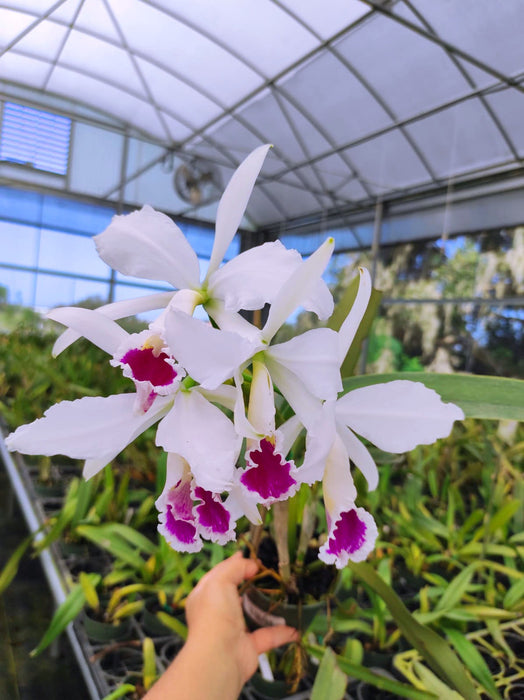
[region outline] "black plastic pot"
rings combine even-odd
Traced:
[[[303,698],[305,689],[303,685],[299,686],[299,690],[295,693],[290,693],[290,686],[283,680],[276,680],[272,681],[264,679],[260,673],[256,672],[249,681],[248,686],[251,693],[259,700],[291,700],[294,698]]]
[[[184,608],[180,608],[174,611],[168,607],[164,611],[159,604],[157,598],[153,596],[145,600],[144,607],[142,610],[140,619],[142,627],[148,636],[155,637],[172,636],[177,634],[171,628],[162,623],[155,613],[162,611],[176,618],[186,625]]]
[[[127,682],[134,683],[141,678],[143,666],[143,656],[140,650],[128,647],[121,647],[105,654],[100,658],[99,663],[100,668],[104,675],[107,682],[119,684],[123,682]]]
[[[132,621],[130,617],[123,619],[117,624],[97,620],[90,616],[89,612],[85,612],[83,616],[83,626],[89,640],[96,643],[104,644],[115,641],[120,641],[130,638],[132,627]]]
[[[170,664],[182,648],[183,644],[183,640],[177,637],[174,637],[161,646],[159,653],[159,656],[161,661],[167,668]]]
[[[243,607],[249,629],[280,624],[286,624],[301,630],[307,629],[317,613],[327,610],[327,604],[325,600],[306,605],[302,604],[279,603],[258,589],[254,587],[248,589],[243,597]]]

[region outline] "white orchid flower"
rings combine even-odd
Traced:
[[[203,545],[202,537],[222,545],[236,538],[235,530],[236,518],[229,508],[230,497],[223,502],[221,494],[212,492],[197,485],[188,463],[180,455],[168,453],[165,488],[155,504],[159,513],[159,521],[158,530],[175,550],[183,552],[199,552]]]
[[[275,429],[275,409],[273,383],[266,365],[261,360],[254,360],[247,418],[257,436],[248,438],[245,458],[247,467],[239,475],[239,481],[247,496],[256,496],[259,504],[268,507],[279,500],[286,500],[298,490],[299,483],[294,462],[285,460],[284,445],[284,437],[281,431]]]
[[[365,509],[355,505],[357,494],[350,471],[349,460],[345,446],[337,435],[327,458],[323,481],[323,492],[328,528],[327,540],[319,549],[319,559],[328,564],[334,564],[339,569],[345,567],[350,559],[356,563],[365,560],[374,547],[378,532],[374,519]]]
[[[65,307],[51,312],[50,317],[69,326],[112,356],[111,364],[122,367],[124,374],[133,380],[137,389],[137,393],[100,397],[85,397],[72,402],[64,401],[50,408],[41,419],[20,427],[6,439],[7,448],[29,454],[62,454],[86,461],[83,474],[87,479],[99,471],[140,434],[160,419],[156,442],[167,451],[179,453],[190,465],[197,485],[214,493],[232,488],[235,466],[241,444],[232,422],[214,403],[234,408],[236,393],[233,387],[216,387],[214,391],[207,391],[197,386],[184,386],[180,381],[186,373],[158,334],[147,330],[137,334],[129,334],[113,321],[92,310]]]
[[[266,505],[288,498],[298,487],[294,465],[286,461],[281,447],[283,436],[275,430],[273,385],[277,386],[305,426],[313,426],[321,411],[323,401],[335,399],[342,387],[339,369],[339,339],[337,333],[327,328],[314,329],[283,343],[271,345],[273,337],[289,315],[318,289],[318,281],[332,253],[334,239],[328,239],[319,249],[297,268],[283,284],[270,309],[267,321],[261,330],[245,322],[236,326],[236,331],[215,329],[188,315],[172,310],[165,315],[165,338],[168,345],[190,376],[206,389],[213,389],[229,379],[234,378],[238,390],[235,423],[238,432],[248,439],[246,458],[247,467],[240,475],[240,482],[247,498],[256,496],[258,503]],[[254,364],[248,415],[246,419],[241,388],[241,373],[250,363]]]
[[[378,469],[369,451],[356,435],[362,436],[384,451],[395,453],[406,452],[421,444],[429,444],[449,434],[455,420],[464,419],[464,412],[453,403],[444,403],[436,392],[420,383],[406,380],[396,380],[391,382],[376,384],[352,390],[334,402],[326,401],[322,408],[322,414],[307,433],[305,458],[299,473],[301,482],[312,483],[323,478],[326,461],[337,435],[345,447],[350,460],[356,465],[366,478],[370,490],[375,489],[378,483]],[[339,332],[339,358],[342,363],[353,340],[367,307],[371,293],[371,280],[368,272],[361,268],[359,289],[353,306]]]
[[[288,250],[278,241],[267,243],[244,252],[220,267],[227,249],[239,227],[256,180],[270,146],[263,145],[253,151],[235,171],[218,205],[214,243],[207,272],[201,277],[198,257],[179,227],[167,216],[148,206],[127,215],[115,216],[108,228],[94,239],[100,257],[115,270],[129,276],[167,282],[176,290],[191,292],[186,298],[186,312],[192,314],[197,304],[203,304],[209,315],[221,326],[237,316],[236,311],[258,309],[273,301],[284,281],[301,263],[301,257],[296,250]],[[143,312],[167,307],[175,294],[173,291],[113,303],[98,308],[97,312],[113,320]],[[319,279],[313,294],[304,299],[305,308],[315,312],[322,318],[328,318],[332,309],[332,300],[326,285]],[[80,336],[69,328],[56,341],[53,352],[56,356]],[[178,298],[175,306],[182,308]]]

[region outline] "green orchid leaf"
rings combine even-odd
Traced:
[[[18,572],[20,561],[32,542],[34,537],[34,533],[25,538],[22,542],[15,550],[6,564],[0,575],[0,595],[6,590]]]
[[[449,584],[446,588],[444,593],[434,608],[435,611],[445,611],[453,608],[458,604],[468,589],[475,571],[478,567],[476,563],[472,563],[458,574]]]
[[[479,542],[470,542],[458,551],[458,555],[462,558],[484,556],[498,556],[502,557],[515,558],[517,557],[517,550],[507,545],[493,544],[486,544]]]
[[[369,334],[373,322],[379,307],[383,293],[373,288],[368,306],[343,363],[341,367],[341,373],[342,377],[349,377],[354,374],[355,368],[361,351],[362,343]],[[355,300],[357,294],[359,282],[358,276],[353,279],[344,292],[327,324],[329,328],[338,331],[352,306]]]
[[[409,698],[413,700],[436,700],[438,696],[432,693],[415,688],[411,686],[375,673],[364,666],[351,663],[343,657],[336,655],[335,659],[338,666],[343,672],[352,678],[366,682],[379,689],[388,691],[400,697]],[[312,656],[320,660],[322,660],[327,648],[316,645],[306,644],[304,649]]]
[[[414,661],[413,666],[418,677],[428,691],[432,692],[437,697],[448,700],[463,700],[461,695],[442,682],[438,677],[418,661]]]
[[[149,690],[154,683],[157,677],[155,649],[152,638],[146,637],[143,641],[142,652],[143,650],[143,672],[142,674],[144,687],[146,691]]]
[[[105,526],[79,525],[76,530],[79,535],[89,540],[109,552],[114,556],[140,572],[143,568],[145,563],[143,559],[137,551],[129,546],[112,528],[113,524]]]
[[[335,653],[328,647],[327,647],[320,663],[319,667],[311,693],[311,700],[341,700],[344,696],[348,680],[337,664]]]
[[[487,525],[487,529],[488,533],[493,534],[498,530],[504,527],[522,507],[522,502],[518,500],[510,500],[496,512],[490,519]]]
[[[503,603],[505,608],[511,610],[514,608],[518,609],[520,608],[524,608],[524,578],[522,578],[519,580],[510,587],[505,595]]]
[[[71,520],[71,529],[73,530],[86,516],[92,501],[94,488],[95,483],[93,479],[86,481],[82,479],[78,486],[77,497],[77,503],[75,512]]]
[[[67,625],[75,619],[86,604],[86,598],[83,588],[80,584],[76,584],[72,589],[66,599],[57,609],[47,629],[38,645],[30,654],[33,657],[38,655],[44,650],[66,629]],[[102,578],[99,574],[85,574],[89,579],[91,586],[96,587]]]
[[[156,617],[167,627],[177,634],[180,637],[184,640],[188,639],[187,638],[188,632],[187,626],[178,619],[167,613],[160,611],[156,613]]]
[[[117,689],[113,691],[103,698],[103,700],[116,700],[136,691],[136,686],[126,683],[117,688]]]
[[[467,417],[486,419],[503,419],[524,420],[524,380],[485,376],[458,374],[436,374],[424,372],[399,372],[383,374],[356,376],[343,379],[344,393],[365,386],[402,379],[420,382],[429,388],[434,389],[441,397],[444,402],[452,402],[461,407]]]
[[[79,575],[79,583],[82,588],[86,602],[93,610],[98,610],[100,604],[98,595],[95,586],[91,577],[87,573],[82,571]]]
[[[157,546],[145,536],[133,528],[121,523],[114,522],[107,526],[114,532],[116,533],[130,544],[134,545],[144,552],[150,555],[154,555],[157,551]]]
[[[465,700],[479,700],[479,696],[459,660],[446,641],[429,628],[422,625],[414,618],[391,587],[379,576],[369,564],[361,563],[357,564],[351,561],[347,564],[353,572],[382,598],[402,632],[408,641],[423,657],[428,664],[441,679],[464,696]]]
[[[137,600],[139,601],[128,602],[117,608],[112,616],[113,621],[117,621],[129,617],[131,617],[142,611],[144,607],[144,600]]]
[[[77,498],[69,499],[63,506],[58,516],[46,536],[40,540],[35,545],[35,554],[39,554],[47,548],[50,544],[58,539],[62,533],[70,524],[74,516],[77,506]]]
[[[489,695],[492,700],[502,700],[493,680],[491,673],[480,653],[471,641],[465,637],[462,633],[455,629],[446,629],[446,634],[454,647],[471,673],[482,685]]]

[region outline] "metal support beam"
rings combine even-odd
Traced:
[[[382,228],[383,214],[384,207],[382,201],[378,200],[376,205],[371,253],[372,260],[371,269],[371,280],[373,285],[375,280],[379,254]],[[360,360],[360,374],[365,374],[366,369],[369,343],[369,339],[367,338],[363,341]]]
[[[7,449],[4,440],[3,432],[0,428],[0,456],[3,462],[28,528],[31,533],[38,531],[42,524],[42,519],[29,495],[19,470]],[[57,607],[64,602],[68,594],[63,577],[49,549],[45,549],[39,556],[50,590],[54,598]],[[76,635],[71,622],[66,630],[73,652],[77,660],[89,694],[92,700],[99,700],[100,694],[92,675],[91,669]],[[35,536],[35,543],[44,537],[45,533],[41,532]]]

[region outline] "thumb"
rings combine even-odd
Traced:
[[[297,630],[291,627],[283,625],[264,627],[254,631],[251,635],[257,654],[261,654],[286,643],[295,642],[299,640],[299,634]]]

